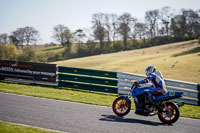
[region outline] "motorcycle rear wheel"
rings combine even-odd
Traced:
[[[123,97],[118,97],[118,98],[114,100],[116,101],[114,101],[112,106],[113,112],[117,115],[121,117],[127,115],[130,111],[131,107],[131,103],[128,101]]]
[[[159,120],[165,124],[171,124],[176,122],[179,118],[180,114],[179,109],[175,104],[171,102],[167,102],[166,105],[167,109],[164,107],[162,107],[158,114],[158,118],[161,119]]]

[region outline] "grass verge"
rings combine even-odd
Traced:
[[[43,129],[35,127],[28,126],[15,124],[2,121],[0,121],[0,132],[3,133],[56,133],[56,132],[45,129]]]
[[[100,93],[92,93],[88,91],[79,90],[66,88],[64,89],[53,88],[37,86],[33,86],[21,84],[17,84],[9,82],[0,82],[0,92],[11,93],[23,95],[39,97],[54,99],[67,101],[84,103],[88,104],[92,104],[96,105],[105,106],[111,107],[113,102],[118,96],[119,95]],[[195,118],[200,119],[200,106],[188,105],[187,104],[180,108],[181,116],[184,117]],[[132,103],[132,109],[134,109],[134,105]]]
[[[52,99],[68,101],[75,102],[91,104],[105,106],[112,106],[112,103],[114,100],[118,95],[101,93],[92,93],[88,91],[80,90],[76,89],[64,88],[66,89],[60,88],[43,87],[39,86],[33,86],[21,84],[17,84],[9,82],[0,82],[0,92],[11,93],[23,95],[39,97],[47,98]]]

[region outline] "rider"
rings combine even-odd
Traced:
[[[160,71],[156,71],[156,67],[152,65],[151,65],[147,67],[145,71],[147,76],[144,80],[139,81],[138,84],[148,83],[150,80],[153,84],[153,86],[152,87],[148,87],[148,91],[146,93],[148,96],[149,101],[153,104],[154,104],[153,95],[163,95],[167,93],[167,91],[165,83],[162,75]]]

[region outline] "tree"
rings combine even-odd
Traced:
[[[22,28],[18,28],[17,30],[12,33],[12,37],[17,40],[18,40],[18,43],[16,44],[23,46],[24,42],[24,36],[25,38],[24,33],[24,29]]]
[[[16,44],[23,46],[24,44],[28,45],[32,44],[36,44],[38,39],[39,39],[39,32],[33,27],[29,27],[27,26],[23,28],[19,28],[15,31],[14,31],[10,37],[15,43]]]
[[[57,25],[53,27],[53,33],[54,31],[53,35],[54,33],[53,38],[57,41],[62,45],[63,45],[63,48],[65,44],[64,41],[65,43],[64,36],[64,32],[67,30],[69,30],[67,27],[61,24],[60,24],[58,25]]]
[[[30,46],[25,46],[22,50],[22,51],[18,57],[17,56],[17,60],[22,61],[34,61],[36,56],[36,51]]]
[[[71,47],[72,41],[72,40],[74,37],[73,33],[67,28],[62,34],[61,32],[62,44],[64,47],[65,45],[69,47]]]
[[[24,42],[26,45],[35,44],[36,44],[39,38],[39,32],[33,27],[29,27],[27,26],[23,28],[24,34]]]
[[[145,18],[149,27],[150,37],[152,38],[156,37],[156,29],[158,29],[157,20],[158,22],[159,16],[159,10],[150,10],[152,11],[147,11],[145,15]]]
[[[95,39],[99,41],[100,43],[100,48],[102,53],[104,50],[104,42],[106,38],[108,32],[106,30],[104,20],[105,14],[101,13],[96,13],[98,14],[93,14],[92,17],[92,21],[93,27],[92,25],[93,31],[93,32]]]
[[[79,37],[77,39],[79,44],[79,48],[80,50],[80,45],[82,42],[84,38],[85,36],[86,38],[86,35],[83,31],[82,29],[77,29],[79,30],[76,30],[75,34],[74,32],[75,36]]]
[[[115,41],[117,36],[117,21],[119,16],[116,14],[104,14],[105,16],[105,28],[107,32],[107,37],[108,43],[111,39],[112,40],[114,44]]]
[[[171,28],[173,36],[180,39],[184,37],[186,33],[186,18],[182,15],[176,15],[175,17],[171,19]]]
[[[80,57],[85,56],[89,54],[89,49],[88,51],[86,47],[84,47],[86,48],[82,47],[87,45],[83,45],[81,48],[81,44],[83,43],[84,39],[86,36],[86,35],[82,29],[77,29],[79,30],[76,30],[75,34],[74,32],[75,36],[75,37],[78,42],[78,49],[77,53],[78,57]]]
[[[19,52],[16,47],[15,45],[11,45],[5,44],[7,45],[0,45],[0,59],[12,60],[16,60],[17,57]]]
[[[14,46],[18,46],[19,42],[20,42],[15,36],[11,35],[9,37],[10,43],[16,45]]]
[[[111,31],[112,35],[112,40],[114,43],[117,37],[117,33],[118,35],[117,30],[117,21],[119,17],[117,14],[111,14],[111,20],[112,24],[111,22],[112,26],[112,30],[111,28],[112,32]]]
[[[147,27],[145,23],[136,23],[135,25],[135,29],[134,27],[136,35],[141,39],[144,38],[146,33]]]
[[[2,33],[4,34],[0,34],[0,44],[3,44],[4,45],[9,43],[9,37],[7,33]]]
[[[161,8],[160,13],[161,27],[162,28],[161,30],[162,32],[161,33],[162,37],[163,35],[167,35],[168,37],[169,33],[169,29],[170,21],[169,20],[171,15],[172,17],[172,13],[170,13],[170,7],[166,6],[166,7]]]
[[[131,27],[131,23],[135,21],[135,19],[130,15],[132,14],[126,13],[122,14],[118,19],[118,31],[122,38],[123,38],[124,45],[125,51],[127,48],[127,42],[128,38],[130,38]]]
[[[198,34],[200,27],[199,28],[200,24],[200,17],[198,13],[199,12],[196,12],[190,9],[191,10],[187,10],[183,9],[182,11],[182,15],[185,17],[186,21],[186,34],[190,37],[195,36],[193,35]]]

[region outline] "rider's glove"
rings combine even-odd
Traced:
[[[138,86],[139,82],[137,81],[133,83],[135,84],[133,85]]]

